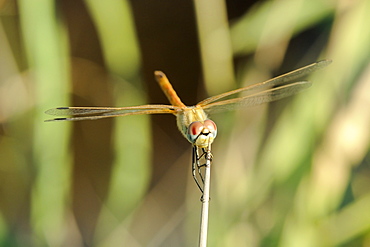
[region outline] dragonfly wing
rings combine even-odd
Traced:
[[[206,113],[210,113],[210,114],[224,111],[236,109],[240,107],[245,107],[254,106],[269,102],[278,100],[295,94],[301,91],[310,87],[313,83],[306,81],[301,81],[271,89],[251,95],[234,99],[225,100],[209,104],[205,106],[202,106]]]
[[[257,91],[261,91],[288,84],[292,81],[307,75],[317,70],[325,67],[331,63],[331,60],[321,60],[321,61],[313,63],[304,67],[298,69],[279,76],[263,82],[255,84],[228,92],[208,98],[198,103],[199,106],[203,107],[208,104],[229,96],[234,97],[235,95],[243,92],[246,93],[246,92],[253,93]]]
[[[142,105],[144,106],[120,107],[62,107],[50,109],[45,112],[46,114],[58,116],[70,116],[72,117],[58,118],[50,119],[45,121],[70,121],[89,120],[93,120],[112,117],[132,115],[155,114],[165,113],[169,113],[176,114],[178,107],[167,105]]]

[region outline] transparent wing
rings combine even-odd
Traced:
[[[306,89],[312,85],[312,83],[307,81],[300,81],[302,82],[297,82],[290,84],[270,89],[257,93],[243,97],[211,103],[206,105],[202,107],[206,113],[215,113],[238,108],[239,107],[243,107],[259,105],[265,103],[281,99],[295,94],[305,89]]]
[[[211,103],[222,99],[229,96],[233,97],[240,93],[254,93],[257,91],[262,91],[270,89],[273,87],[277,87],[288,84],[294,80],[295,80],[311,73],[317,70],[325,67],[331,63],[331,60],[324,60],[317,62],[298,69],[279,76],[263,82],[255,84],[242,88],[231,91],[218,95],[208,98],[198,103],[197,105],[203,107]]]
[[[45,112],[46,114],[58,116],[72,116],[70,117],[57,118],[46,120],[46,122],[51,121],[70,121],[89,120],[93,120],[112,117],[125,116],[132,115],[155,114],[165,114],[170,113],[175,114],[179,109],[179,107],[168,105],[141,105],[143,106],[121,107],[62,107],[50,109]]]

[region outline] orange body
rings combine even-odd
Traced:
[[[164,73],[160,71],[155,71],[155,75],[156,79],[160,86],[162,90],[165,94],[168,99],[173,106],[183,107],[185,108],[186,106],[180,99],[170,83],[168,79]]]

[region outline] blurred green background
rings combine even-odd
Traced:
[[[89,0],[38,1],[20,0],[1,0],[0,5],[1,21],[0,32],[0,246],[172,246],[197,246],[200,209],[200,193],[190,176],[191,146],[178,132],[174,116],[169,115],[135,116],[95,121],[45,123],[45,109],[61,106],[127,106],[151,103],[169,104],[152,76],[155,69],[165,72],[185,104],[193,105],[206,97],[265,80],[324,58],[333,59],[332,65],[311,75],[314,86],[300,95],[269,104],[212,116],[219,129],[219,134],[213,146],[213,159],[209,235],[209,246],[308,246],[370,246],[370,158],[369,154],[370,132],[370,1],[320,0],[231,1]]]

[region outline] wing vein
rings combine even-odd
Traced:
[[[243,88],[238,89],[218,95],[208,98],[196,104],[202,107],[206,105],[219,100],[223,98],[237,94],[242,92],[246,92],[250,91],[251,92],[259,90],[266,90],[272,87],[275,87],[285,85],[294,80],[300,78],[313,72],[317,70],[325,67],[331,63],[331,60],[321,60],[321,61],[313,63],[304,67],[295,70],[284,74],[266,81],[248,86]]]
[[[104,112],[102,108],[100,112],[91,112],[87,113],[83,112],[83,113],[79,112],[79,113],[68,111],[69,110],[76,110],[75,106],[68,109],[63,109],[59,108],[51,109],[47,111],[48,114],[60,116],[67,115],[71,115],[71,117],[57,118],[45,120],[45,122],[56,121],[70,121],[91,120],[95,120],[105,118],[109,118],[113,117],[134,115],[155,114],[166,114],[170,113],[175,114],[179,107],[163,107],[150,109],[151,107],[146,108],[132,107],[128,107],[114,108],[114,111],[112,108],[108,109]],[[87,109],[91,109],[98,110],[96,107],[92,108],[76,107],[80,110]],[[48,113],[52,110],[59,110],[56,112],[51,112],[54,114]]]
[[[243,97],[239,98],[226,100],[209,104],[202,108],[208,113],[214,113],[221,112],[227,110],[231,108],[246,107],[254,106],[269,102],[278,100],[295,94],[305,89],[306,89],[312,85],[312,83],[307,81],[295,82],[297,83],[290,84],[267,90]]]

